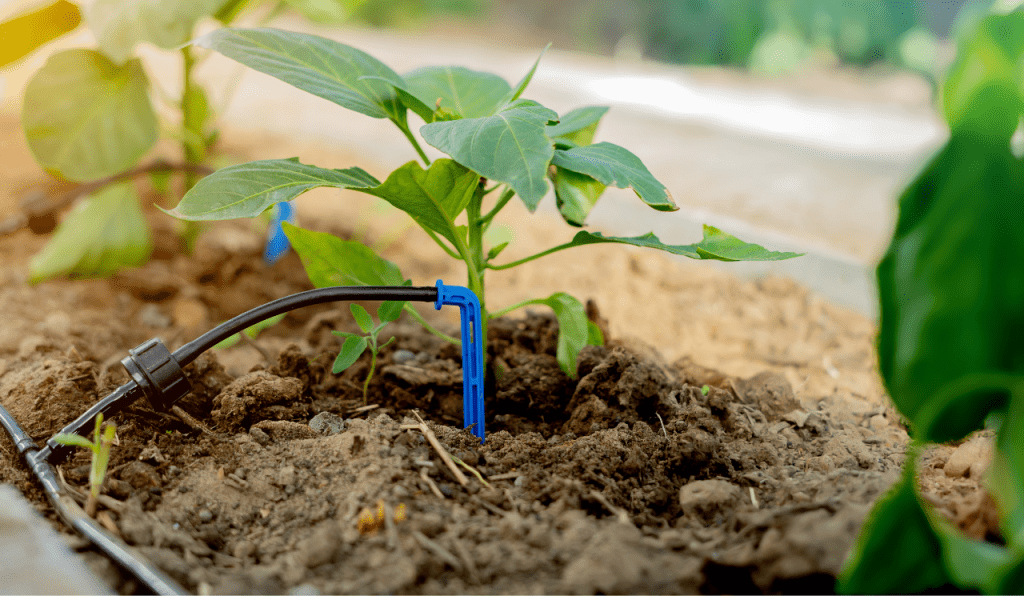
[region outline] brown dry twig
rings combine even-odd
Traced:
[[[419,421],[419,430],[420,430],[448,468],[453,474],[462,487],[468,485],[468,478],[456,466],[451,457],[440,443],[432,431],[426,424],[417,412],[413,412],[416,417]]]

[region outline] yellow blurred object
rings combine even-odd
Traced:
[[[77,28],[82,20],[81,12],[76,5],[65,0],[60,0],[37,10],[17,16],[0,24],[0,67],[6,66],[26,56],[48,42]]]

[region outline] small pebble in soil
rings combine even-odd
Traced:
[[[157,329],[169,327],[172,321],[170,317],[162,312],[159,306],[154,303],[145,303],[139,310],[137,315],[139,322],[148,327]]]
[[[270,442],[270,438],[268,434],[261,429],[253,427],[249,432],[250,436],[259,444],[263,446],[267,446]]]
[[[200,522],[205,523],[212,521],[213,517],[212,512],[206,509],[199,510],[198,517]]]
[[[519,476],[515,479],[514,484],[514,486],[519,487],[521,487],[525,485],[525,476]]]
[[[412,352],[408,350],[400,349],[393,352],[392,359],[395,364],[405,364],[413,360],[417,356]]]
[[[167,470],[167,474],[171,476],[177,475],[180,471],[179,467],[175,465],[170,465]]]
[[[329,412],[320,412],[310,420],[309,424],[310,428],[322,435],[328,436],[341,433],[345,428],[345,421],[339,416]]]
[[[291,596],[319,596],[321,593],[317,587],[311,584],[306,583],[294,587],[287,593]]]

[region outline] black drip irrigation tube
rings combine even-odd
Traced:
[[[483,375],[483,343],[479,301],[473,292],[462,286],[446,286],[439,279],[435,287],[387,286],[336,286],[301,292],[265,304],[232,318],[171,353],[159,338],[150,339],[132,350],[122,362],[132,379],[95,404],[56,434],[78,434],[87,437],[98,413],[107,417],[123,410],[144,395],[157,411],[165,411],[191,390],[191,384],[181,370],[204,352],[229,337],[273,316],[311,305],[339,301],[410,301],[433,302],[438,310],[444,305],[460,306],[463,368],[464,422],[480,440],[484,438]],[[125,543],[105,530],[80,507],[60,484],[53,466],[66,460],[72,448],[57,442],[51,436],[41,448],[22,430],[13,416],[0,403],[0,423],[11,438],[18,452],[40,483],[49,501],[63,521],[76,530],[156,594],[187,594],[182,587]]]

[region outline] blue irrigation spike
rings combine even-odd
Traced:
[[[268,238],[264,253],[264,260],[268,265],[272,265],[278,261],[288,250],[290,246],[288,239],[283,230],[281,223],[284,221],[293,224],[295,223],[295,210],[293,205],[289,202],[279,202],[274,207],[274,215],[270,225]]]
[[[485,436],[484,429],[484,396],[483,345],[480,302],[474,292],[463,286],[445,286],[441,280],[436,280],[437,296],[434,309],[440,310],[443,305],[454,305],[460,307],[463,378],[463,397],[464,427],[472,427],[472,433],[483,441]]]

